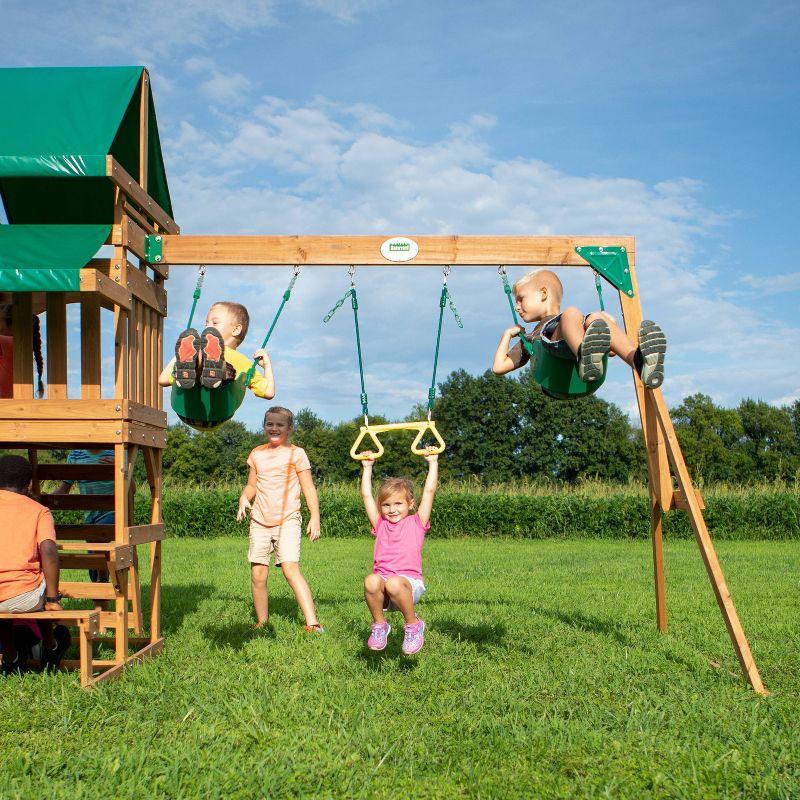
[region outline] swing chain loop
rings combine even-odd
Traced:
[[[443,282],[446,286],[448,277],[451,271],[451,265],[445,265],[443,269]]]
[[[294,264],[296,265],[293,265],[293,273],[294,277],[298,277],[300,273],[300,267],[298,264]]]
[[[348,274],[350,278],[351,284],[352,287],[354,284],[354,277],[356,269],[355,265],[351,264],[348,268]]]

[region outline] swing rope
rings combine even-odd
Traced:
[[[509,283],[505,266],[499,266],[498,271],[502,280],[504,289],[509,305],[515,325],[519,326],[519,322],[515,308],[512,293],[512,289]],[[526,337],[523,330],[519,335],[520,342],[525,350],[532,359],[534,356],[534,346]]]
[[[356,289],[354,280],[355,268],[354,264],[349,266],[348,271],[351,282],[351,286],[343,296],[325,316],[323,319],[324,323],[328,323],[340,307],[350,298],[354,316],[354,321],[361,389],[360,399],[366,427],[369,424],[368,398],[365,387],[362,352],[360,338],[360,331],[358,317],[358,302]]]
[[[200,265],[198,271],[198,278],[193,295],[193,301],[190,312],[188,321],[186,325],[186,329],[191,328],[192,323],[197,304],[200,298],[202,290],[202,287],[206,271],[206,265]]]
[[[293,275],[284,293],[280,304],[264,339],[259,349],[266,348],[275,327],[286,304],[290,299],[292,290],[300,274],[300,268],[296,264],[293,269]],[[248,387],[255,374],[256,370],[256,363],[254,360],[245,376],[244,385]]]
[[[440,307],[431,384],[428,393],[428,421],[432,416],[432,411],[434,406],[436,391],[436,378],[443,322],[444,308],[449,304],[450,308],[459,327],[463,329],[463,324],[448,288],[447,279],[452,267],[448,265],[443,268],[443,284],[439,302]]]

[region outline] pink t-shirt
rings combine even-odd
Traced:
[[[273,447],[267,444],[252,450],[246,463],[257,472],[257,490],[251,513],[251,519],[265,526],[272,527],[280,525],[290,515],[300,511],[300,497],[301,491],[298,473],[311,468],[306,452],[301,448],[293,446]]]
[[[421,555],[426,533],[430,527],[430,523],[422,524],[418,514],[408,516],[393,524],[382,516],[372,533],[375,537],[374,556],[374,572],[384,577],[400,574],[422,580],[422,562]]]

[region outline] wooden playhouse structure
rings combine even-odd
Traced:
[[[0,401],[0,447],[27,449],[35,466],[35,482],[55,478],[78,479],[113,475],[114,495],[43,496],[43,502],[56,509],[114,508],[114,526],[67,525],[57,528],[63,567],[103,566],[112,574],[111,583],[62,582],[64,596],[93,600],[95,608],[59,615],[80,629],[82,683],[86,686],[118,673],[125,665],[160,650],[160,559],[164,529],[161,513],[161,456],[165,443],[166,418],[156,378],[163,362],[162,330],[166,307],[165,283],[170,265],[404,266],[481,267],[494,266],[591,267],[618,291],[626,332],[635,339],[643,316],[635,271],[635,241],[632,237],[424,236],[415,237],[341,236],[183,236],[173,221],[147,73],[143,68],[0,70],[0,190],[10,225],[0,225],[0,292],[10,293],[14,306],[14,398]],[[726,584],[703,515],[704,503],[689,476],[661,390],[646,390],[634,374],[634,384],[647,451],[657,627],[667,630],[662,541],[662,514],[678,508],[688,513],[710,582],[745,678],[756,692],[766,694]],[[36,463],[40,450],[101,446],[114,447],[114,469]],[[81,304],[80,398],[67,398],[66,307],[70,303]],[[44,312],[47,331],[47,398],[33,398],[32,312]],[[151,499],[150,524],[133,525],[132,465],[139,452],[144,456]],[[101,397],[101,310],[113,311],[114,365],[113,400]],[[150,612],[143,614],[137,552],[142,546],[150,549]],[[92,660],[93,640],[114,641],[114,659]],[[113,258],[94,257],[102,244],[113,245]]]

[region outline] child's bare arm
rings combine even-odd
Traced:
[[[257,474],[255,469],[251,465],[247,483],[240,496],[239,501],[237,515],[237,521],[240,521],[246,517],[247,513],[252,507],[252,502],[256,496],[257,486]]]
[[[264,395],[264,399],[273,399],[276,392],[274,376],[270,357],[265,349],[260,349],[255,352],[253,357],[257,364],[261,364],[263,371],[266,384]]]
[[[492,367],[492,371],[498,375],[507,374],[516,368],[514,362],[510,357],[508,353],[512,337],[518,335],[522,330],[521,326],[516,325],[505,330],[497,347]]]
[[[311,471],[309,469],[298,472],[299,483],[309,511],[309,521],[307,525],[307,531],[310,541],[314,541],[318,539],[320,535],[320,514],[318,496]]]
[[[172,385],[172,378],[174,370],[175,358],[172,358],[161,372],[159,376],[158,382],[160,386],[165,387]]]
[[[60,562],[57,546],[55,541],[49,539],[42,542],[39,549],[42,570],[45,580],[45,596],[50,597],[57,597],[59,592]],[[45,602],[45,610],[61,610],[61,605],[57,602]]]
[[[434,499],[438,486],[438,455],[433,454],[425,456],[428,463],[428,472],[424,486],[421,501],[417,512],[421,522],[426,525],[430,519]]]
[[[370,459],[362,460],[361,496],[369,522],[374,529],[380,520],[380,513],[372,491],[372,472],[374,464],[374,460]]]

